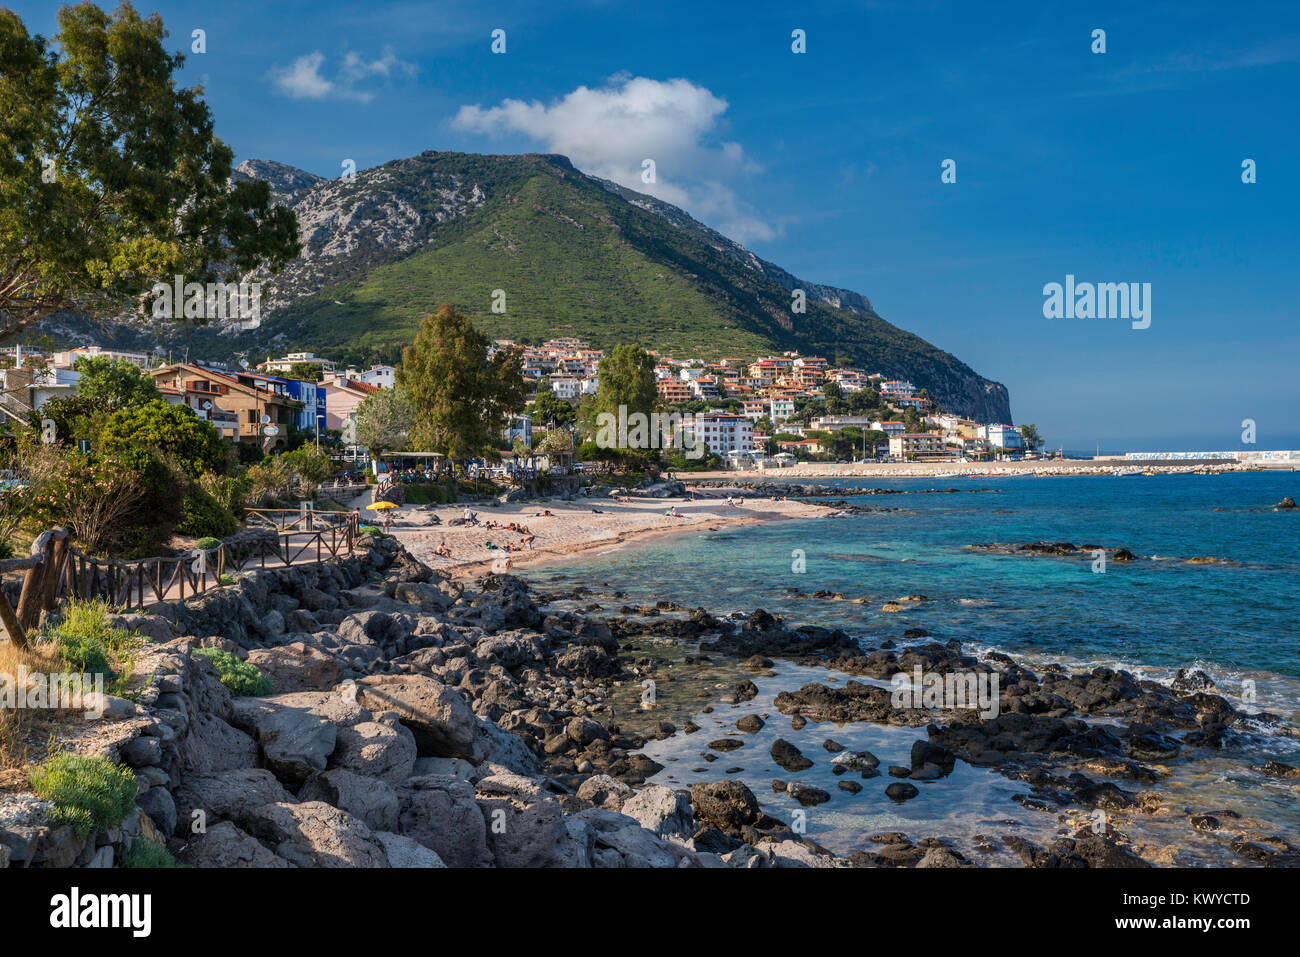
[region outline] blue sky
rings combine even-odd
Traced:
[[[1015,420],[1036,422],[1050,444],[1071,449],[1236,448],[1245,418],[1256,420],[1259,448],[1300,448],[1300,377],[1297,373],[1297,215],[1300,204],[1300,10],[1292,3],[1088,4],[821,3],[795,13],[793,4],[613,3],[224,2],[139,4],[163,15],[176,49],[189,49],[191,29],[206,30],[207,53],[189,56],[184,75],[204,85],[222,135],[241,158],[273,159],[333,177],[348,157],[363,168],[428,149],[567,152],[579,167],[662,195],[802,278],[853,288],[869,297],[882,317],[926,338],[1010,389]],[[1043,318],[1043,287],[1069,273],[1082,281],[1151,283],[1152,326],[1138,331],[1122,320]],[[11,3],[34,30],[53,32],[53,4]],[[657,184],[640,185],[641,156],[656,159]],[[490,53],[491,31],[506,30],[506,55]],[[791,53],[791,30],[806,30],[807,53]],[[1242,184],[1242,160],[1257,162],[1257,183]],[[956,183],[940,183],[942,161],[956,160]],[[1092,53],[1094,29],[1106,30],[1106,53]]]

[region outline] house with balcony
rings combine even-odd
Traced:
[[[178,363],[164,366],[149,373],[157,385],[182,393],[184,403],[206,418],[216,410],[214,418],[228,423],[228,412],[237,419],[237,440],[260,445],[267,453],[287,448],[289,430],[294,424],[299,409],[297,403],[285,390],[283,381],[253,373],[235,373],[190,363]]]

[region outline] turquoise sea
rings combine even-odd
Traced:
[[[1286,495],[1300,496],[1300,473],[1256,472],[1243,474],[984,478],[838,481],[850,503],[878,510],[867,513],[784,521],[648,540],[530,570],[526,576],[541,587],[584,584],[596,591],[620,590],[630,605],[665,599],[719,613],[763,608],[801,622],[835,626],[876,641],[920,627],[939,640],[956,638],[974,650],[1002,650],[1032,665],[1055,661],[1076,670],[1103,664],[1165,681],[1180,667],[1201,666],[1238,706],[1249,679],[1258,693],[1255,708],[1300,721],[1300,514],[1270,508]],[[1294,835],[1300,826],[1294,785],[1253,791],[1240,781],[1239,766],[1271,759],[1300,763],[1296,739],[1267,735],[1184,775],[1183,788],[1203,789],[1205,800],[1230,800]],[[1091,557],[1037,557],[983,553],[966,546],[995,542],[1024,543],[1042,540],[1130,549],[1139,558],[1095,574]],[[863,488],[986,490],[952,494],[854,495]],[[918,593],[928,599],[897,613],[881,612],[884,601]],[[796,596],[790,590],[806,594],[821,589],[844,595],[844,602]],[[1208,557],[1222,561],[1190,564],[1187,559]]]

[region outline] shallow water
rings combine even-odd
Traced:
[[[787,521],[654,540],[527,571],[536,584],[623,591],[630,605],[665,599],[722,613],[766,608],[798,622],[840,627],[873,643],[921,627],[939,640],[958,639],[974,651],[1002,650],[1034,666],[1054,661],[1076,671],[1100,665],[1126,668],[1141,677],[1168,681],[1179,667],[1201,666],[1234,704],[1300,720],[1300,640],[1296,584],[1300,579],[1300,513],[1273,512],[1270,505],[1300,491],[1300,476],[1286,471],[1229,475],[841,481],[847,500],[874,510],[866,514]],[[1261,735],[1189,765],[1180,762],[1156,789],[1166,796],[1171,812],[1135,823],[1143,840],[1176,845],[1188,863],[1222,858],[1227,835],[1192,833],[1182,811],[1229,807],[1300,844],[1300,788],[1249,769],[1271,758],[1300,764],[1300,740]],[[809,826],[809,835],[836,850],[860,845],[866,833],[926,824],[926,793],[898,809],[883,797],[884,777],[865,784],[858,804],[875,788],[881,792],[865,817],[838,807],[843,791],[809,814],[826,838]],[[989,814],[1020,818],[1030,813],[998,789],[1011,784],[995,774],[1000,786],[965,784],[941,801],[951,833],[980,833]],[[996,554],[969,549],[974,544],[1043,540],[1131,549],[1139,559],[1094,574],[1092,556],[1062,558]],[[740,751],[721,756],[705,773],[684,772],[685,755],[702,749],[706,741],[681,743],[680,736],[651,746],[684,748],[670,770],[682,780],[718,779]],[[854,490],[872,487],[989,489],[969,494],[859,495]],[[763,801],[794,803],[770,790],[771,773],[755,764],[745,777]],[[881,611],[885,601],[919,593],[927,598],[894,613]],[[836,734],[854,735],[895,734],[893,729],[853,728]],[[844,601],[794,595],[823,589],[842,594]],[[1190,564],[1193,557],[1215,557],[1222,563]],[[864,744],[887,764],[895,758]]]

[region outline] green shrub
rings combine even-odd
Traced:
[[[229,652],[215,648],[202,648],[195,652],[208,658],[217,670],[222,683],[233,696],[258,696],[270,694],[273,690],[272,684],[255,665],[241,660]]]
[[[72,600],[65,609],[62,620],[47,630],[46,640],[53,641],[57,652],[72,672],[102,675],[113,682],[106,690],[111,694],[120,695],[134,673],[133,662],[134,652],[144,640],[135,630],[110,625],[107,620],[112,611],[105,599]]]
[[[118,855],[116,866],[121,868],[136,869],[176,868],[180,866],[167,848],[158,842],[144,838],[137,838]]]
[[[103,676],[106,681],[111,681],[115,673],[108,659],[107,652],[103,644],[95,638],[83,635],[66,635],[56,630],[52,635],[58,654],[72,672],[93,675],[98,674]]]
[[[198,549],[208,551],[218,548],[221,544],[220,539],[210,536],[206,536],[196,540],[195,547]]]
[[[220,502],[201,485],[194,483],[189,486],[182,500],[180,520],[177,525],[177,531],[183,534],[207,537],[229,536],[238,529],[238,521],[232,511]]]
[[[235,585],[236,579],[235,575],[228,573],[224,573],[219,576],[219,584],[223,586]]]
[[[54,804],[49,821],[55,826],[68,825],[79,839],[112,828],[121,823],[134,806],[137,790],[136,778],[128,768],[120,767],[101,757],[92,758],[66,754],[55,757],[32,770],[29,775],[30,784],[39,797]]]

